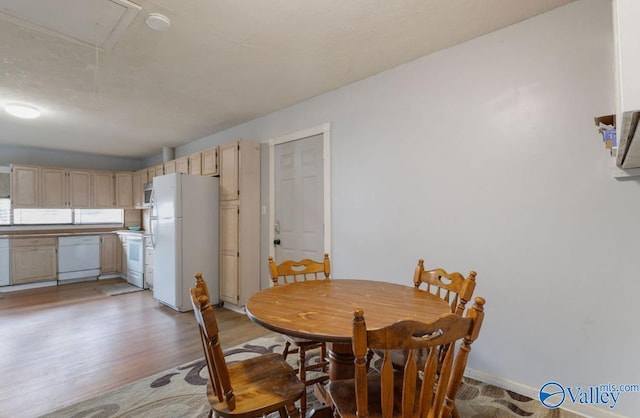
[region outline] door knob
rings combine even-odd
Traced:
[[[279,245],[281,244],[281,240],[280,239],[276,239],[273,241],[274,245]]]

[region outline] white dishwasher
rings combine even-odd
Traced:
[[[8,286],[10,283],[10,278],[9,255],[9,239],[4,238],[0,238],[0,286]]]
[[[70,236],[58,238],[58,281],[77,281],[97,279],[100,273],[100,237],[97,235],[89,235],[87,236]]]

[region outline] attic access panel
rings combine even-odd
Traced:
[[[111,50],[119,40],[141,9],[139,5],[132,3],[127,0],[57,0],[53,1],[31,0],[0,0],[0,17],[26,27],[66,39],[70,38],[93,47],[97,46],[106,50]]]

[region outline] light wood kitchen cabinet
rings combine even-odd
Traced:
[[[55,237],[49,237],[45,238],[11,238],[11,276],[12,284],[16,285],[43,281],[56,280],[57,274],[57,250]]]
[[[260,290],[260,243],[256,238],[260,233],[260,144],[252,142],[239,141],[220,147],[220,182],[221,186],[220,221],[220,288],[221,300],[240,306],[244,306],[249,297]]]
[[[118,272],[122,274],[125,278],[127,273],[127,243],[126,234],[118,234],[119,242],[120,240],[119,253],[120,254],[119,261]]]
[[[115,175],[115,207],[120,208],[125,208],[129,209],[134,207],[133,200],[133,172],[116,172]]]
[[[156,177],[161,176],[165,174],[164,169],[164,165],[162,164],[160,164],[154,167],[155,170],[154,175],[154,177]]]
[[[68,195],[68,190],[67,173],[66,169],[41,167],[40,171],[42,191],[42,196],[41,207],[48,208],[66,208],[69,206]]]
[[[148,180],[148,182],[152,182],[154,177],[161,176],[165,174],[164,171],[164,164],[160,164],[155,166],[147,168]]]
[[[69,206],[72,208],[77,209],[92,208],[91,177],[91,171],[87,170],[81,170],[69,169],[67,173],[69,199]]]
[[[40,207],[49,208],[71,208],[75,209],[91,207],[91,171],[87,170],[77,170],[60,168],[40,167],[41,187],[41,202]]]
[[[152,241],[150,236],[144,236],[144,279],[147,287],[153,290],[153,278],[154,280],[153,271],[153,246]]]
[[[240,142],[236,143],[228,144],[220,146],[220,200],[237,200],[240,196],[240,156]]]
[[[239,302],[238,280],[239,228],[239,206],[234,202],[222,202],[220,206],[220,292],[221,300],[235,304]]]
[[[134,172],[132,181],[133,185],[133,202],[134,208],[139,209],[143,208],[144,186],[147,182],[147,170],[143,169]]]
[[[168,161],[163,164],[163,174],[168,174],[175,173],[176,171],[176,160],[170,160],[172,161]]]
[[[215,176],[219,174],[219,159],[218,157],[219,151],[218,147],[212,147],[201,152],[201,175],[206,176]]]
[[[182,173],[189,174],[189,156],[184,156],[186,157],[182,157],[175,160],[175,171],[179,173]]]
[[[139,194],[138,198],[140,202],[138,209],[142,207],[143,184],[147,182],[147,170],[140,170],[140,177],[136,179],[136,187],[134,188],[134,172],[93,171],[89,170],[18,165],[11,164],[11,190],[12,204],[14,208],[66,208],[75,209],[98,208],[137,208],[134,204],[134,190]]]
[[[153,167],[149,167],[151,168],[147,168],[147,174],[148,182],[152,182],[154,177],[155,177],[155,168]]]
[[[192,175],[201,175],[202,172],[201,167],[201,154],[199,151],[198,153],[192,154],[188,156],[189,166],[189,174]]]
[[[93,199],[95,208],[113,208],[115,203],[115,185],[113,172],[107,171],[93,171],[92,173],[93,193],[94,197]]]
[[[117,234],[113,233],[101,235],[100,250],[100,267],[101,273],[114,273],[118,272],[119,255],[120,249],[119,240]]]
[[[37,208],[40,204],[40,168],[35,166],[13,165],[10,166],[11,174],[11,200],[13,208]]]

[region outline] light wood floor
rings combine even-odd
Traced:
[[[97,289],[99,285],[122,282],[122,279],[111,279],[14,292],[0,293],[0,418],[32,418],[70,404],[90,398],[120,386],[202,357],[202,349],[192,312],[178,313],[160,304],[153,299],[151,291],[143,291],[115,296],[106,296]],[[224,308],[215,308],[224,349],[267,334],[269,331],[250,321],[246,316]]]

